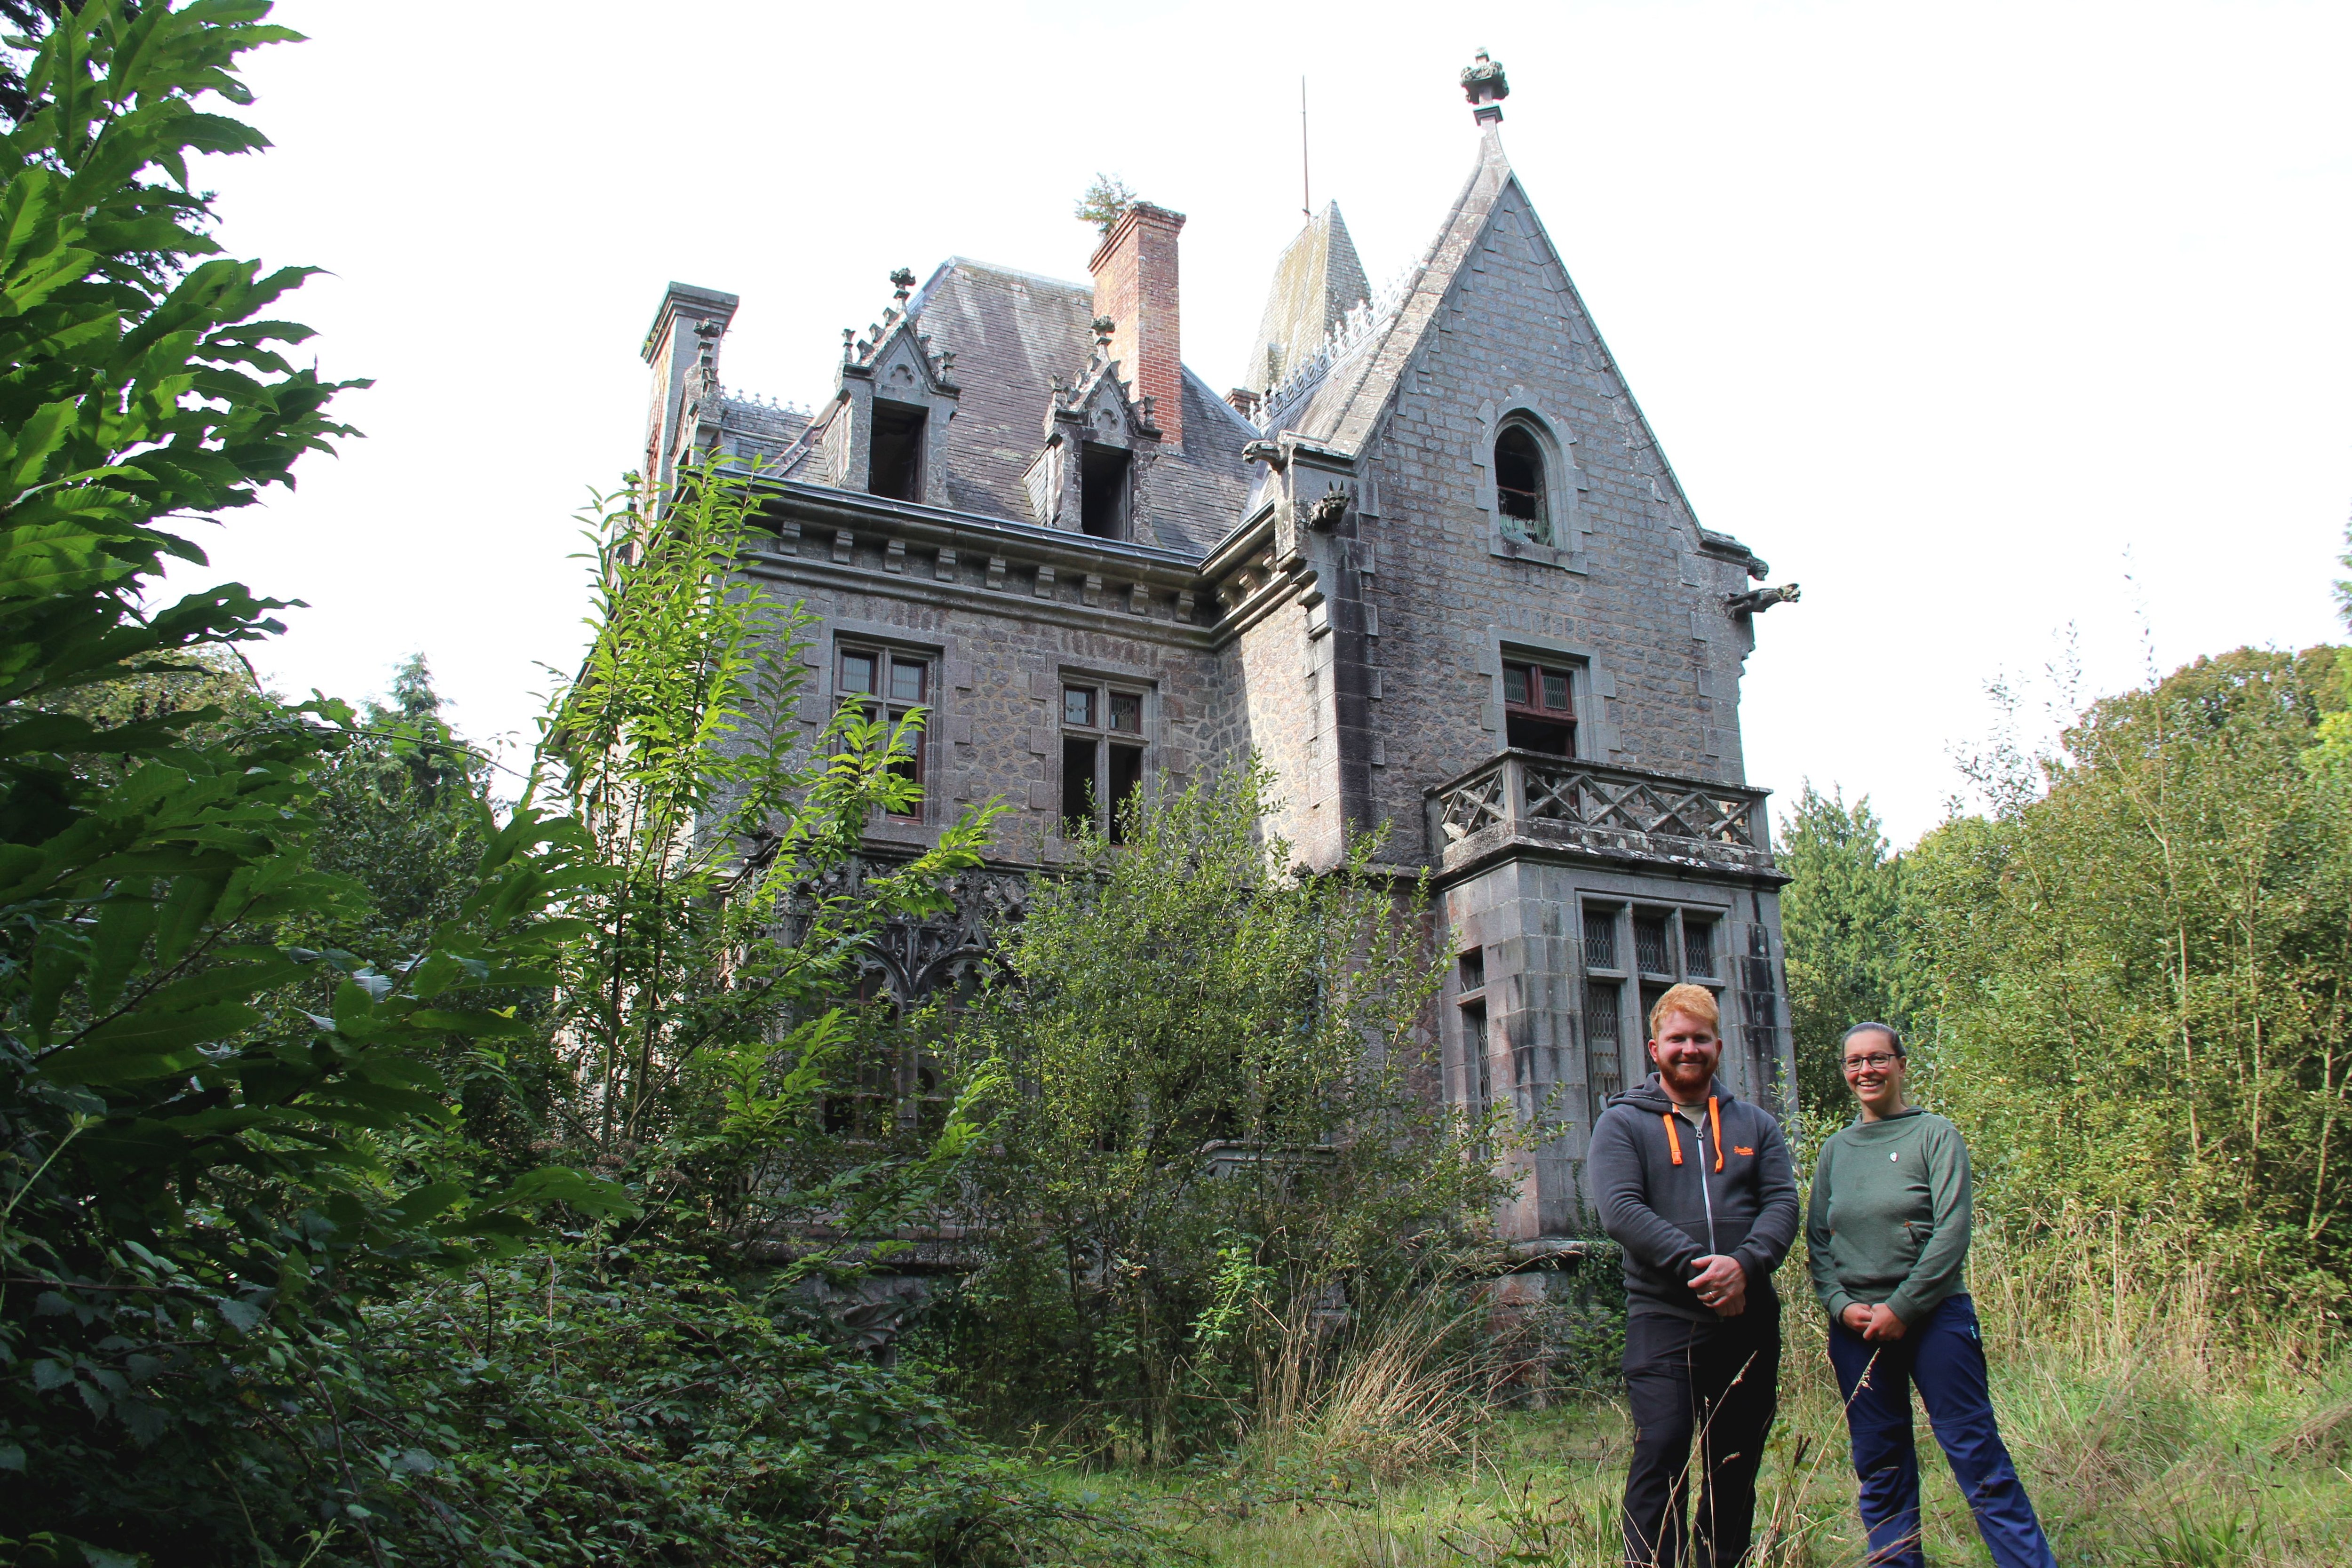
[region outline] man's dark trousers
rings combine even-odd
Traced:
[[[1919,1478],[1909,1391],[1916,1384],[1932,1426],[1993,1560],[2001,1568],[2056,1568],[2056,1561],[1994,1423],[1977,1318],[1969,1296],[1949,1297],[1907,1327],[1902,1339],[1872,1344],[1840,1322],[1831,1328],[1830,1353],[1845,1397],[1861,1508],[1874,1568],[1922,1568]]]
[[[1746,1557],[1751,1541],[1756,1481],[1766,1437],[1776,1412],[1780,1342],[1779,1302],[1769,1289],[1750,1287],[1743,1313],[1702,1323],[1666,1314],[1638,1312],[1628,1319],[1624,1369],[1635,1437],[1626,1486],[1622,1526],[1627,1563],[1640,1568],[1732,1568]],[[1696,1520],[1685,1522],[1690,1470],[1696,1467],[1699,1479]]]

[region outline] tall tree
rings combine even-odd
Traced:
[[[1801,1105],[1809,1111],[1837,1116],[1847,1102],[1836,1049],[1840,1034],[1853,1023],[1871,1018],[1907,1028],[1910,1019],[1911,965],[1902,910],[1902,864],[1891,853],[1879,819],[1865,796],[1848,806],[1838,789],[1824,796],[1806,783],[1795,809],[1781,822],[1776,858],[1794,879],[1781,893],[1781,910]]]
[[[810,617],[736,573],[761,500],[758,476],[717,459],[691,463],[658,520],[641,514],[635,485],[602,500],[590,515],[594,566],[593,639],[581,670],[552,704],[539,763],[590,835],[598,877],[572,907],[579,921],[555,994],[556,1131],[590,1160],[637,1172],[650,1192],[678,1196],[675,1214],[708,1214],[740,1241],[788,1211],[856,1205],[875,1219],[950,1165],[971,1131],[956,1118],[908,1164],[841,1157],[809,1119],[850,1037],[878,1020],[855,999],[859,949],[889,920],[946,912],[946,879],[976,865],[999,806],[967,808],[925,849],[892,866],[861,857],[862,836],[877,815],[912,810],[922,792],[906,765],[926,715],[919,708],[898,721],[856,699],[843,701],[815,735],[799,723]],[[860,1228],[835,1212],[835,1228]]]
[[[165,556],[204,563],[178,521],[233,511],[348,432],[325,412],[338,388],[286,359],[309,331],[265,314],[306,275],[220,256],[208,200],[188,184],[193,155],[255,151],[264,139],[215,107],[247,101],[235,66],[247,49],[292,37],[257,0],[89,1],[58,12],[23,70],[23,100],[0,153],[0,1520],[69,1557],[72,1539],[202,1562],[358,1501],[351,1471],[319,1464],[317,1435],[290,1425],[293,1393],[319,1368],[322,1331],[352,1321],[362,1300],[424,1263],[471,1259],[557,1196],[602,1206],[617,1195],[569,1172],[545,1172],[508,1188],[415,1172],[402,1149],[440,1138],[455,1120],[430,1060],[449,1041],[512,1028],[478,1002],[485,990],[533,984],[558,930],[543,918],[573,873],[571,830],[526,812],[486,833],[468,894],[418,949],[362,953],[301,947],[286,928],[351,906],[356,890],[314,867],[313,781],[352,718],[339,704],[110,704],[90,689],[188,673],[191,658],[278,633],[274,603],[233,584],[151,606]]]
[[[2001,745],[1971,766],[1993,810],[1944,825],[1908,862],[1941,1043],[1938,1105],[1971,1131],[1988,1194],[2029,1227],[2063,1227],[2087,1212],[2126,1216],[2145,1232],[2193,1237],[2199,1256],[2305,1301],[2340,1298],[2343,1264],[2352,1254],[2352,1173],[2346,1111],[2352,1107],[2352,795],[2315,741],[2342,700],[2336,648],[2295,654],[2250,649],[2197,661],[2154,683],[2092,704],[2045,755]]]

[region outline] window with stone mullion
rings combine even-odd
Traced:
[[[1062,723],[1061,815],[1066,837],[1089,825],[1113,843],[1124,842],[1130,827],[1132,808],[1141,798],[1144,772],[1146,693],[1139,689],[1106,682],[1065,679]]]
[[[835,689],[839,698],[878,705],[880,714],[895,725],[903,722],[916,709],[927,709],[932,679],[931,659],[927,656],[898,649],[846,645],[838,648]],[[910,751],[891,764],[891,772],[922,788],[926,775],[927,735],[919,729],[909,734]],[[894,820],[919,822],[924,816],[920,795],[907,811],[892,814]]]

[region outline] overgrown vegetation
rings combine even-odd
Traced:
[[[1943,826],[1912,857],[1918,963],[1932,990],[1935,1099],[1972,1135],[1988,1203],[2031,1232],[2063,1234],[2086,1213],[2193,1247],[2227,1268],[2230,1285],[2319,1335],[2333,1330],[2348,1255],[2345,1110],[2352,1079],[2345,1031],[2352,966],[2352,790],[2319,732],[2324,716],[2345,706],[2336,649],[2294,655],[2248,649],[2194,663],[2144,689],[2092,703],[2046,756],[1999,744],[1969,769],[1991,809]],[[2095,1121],[2100,1158],[2084,1159],[2084,1128]]]
[[[1882,826],[1866,796],[1848,805],[1839,791],[1823,796],[1807,782],[1774,847],[1778,863],[1795,879],[1782,891],[1781,910],[1800,1105],[1814,1109],[1841,1106],[1846,1095],[1837,1044],[1845,1027],[1855,1022],[1876,1019],[1909,1032],[1914,1021],[1912,945],[1904,923],[1903,861],[1891,854]]]
[[[851,1239],[945,1180],[971,1130],[959,1118],[920,1150],[866,1152],[847,1167],[814,1141],[815,1088],[859,1004],[842,978],[873,921],[935,908],[937,875],[970,859],[978,817],[913,865],[783,913],[784,893],[842,868],[866,816],[904,797],[892,766],[912,732],[845,710],[806,757],[749,717],[790,690],[801,647],[793,618],[725,586],[748,504],[741,478],[699,471],[658,524],[624,504],[598,509],[599,635],[551,722],[541,785],[501,808],[414,666],[383,708],[283,703],[252,687],[235,647],[278,633],[270,602],[236,584],[150,605],[164,556],[203,563],[184,521],[232,510],[350,431],[324,412],[337,390],[283,357],[308,330],[261,316],[304,276],[219,258],[187,160],[265,144],[211,104],[244,102],[237,57],[291,37],[257,0],[88,1],[26,46],[0,204],[7,495],[0,584],[0,1491],[4,1544],[24,1562],[996,1563],[1119,1541],[963,1440],[919,1368],[888,1371],[808,1330],[787,1287],[729,1245],[762,1223],[770,1197],[829,1208]]]

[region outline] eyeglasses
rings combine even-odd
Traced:
[[[1864,1070],[1885,1070],[1902,1059],[1888,1053],[1874,1053],[1867,1055],[1847,1058],[1843,1064],[1843,1069],[1849,1075]]]

